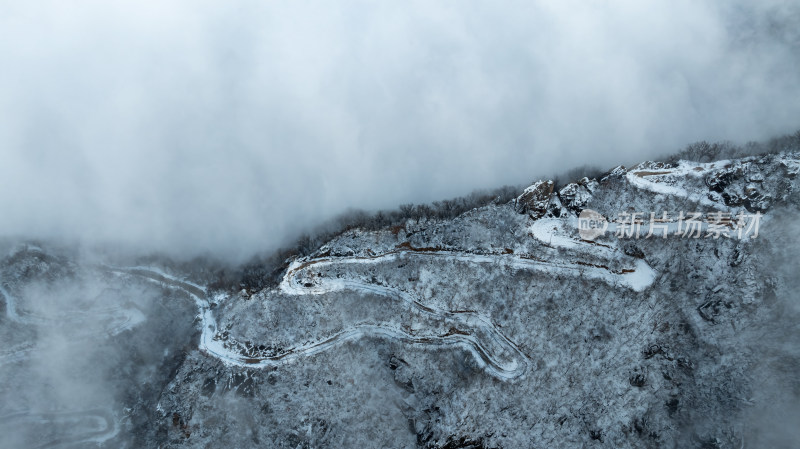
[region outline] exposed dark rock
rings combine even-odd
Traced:
[[[547,211],[550,200],[553,193],[554,185],[553,181],[539,181],[528,187],[523,192],[515,201],[515,210],[521,214],[529,214],[532,218],[537,219],[543,216]]]

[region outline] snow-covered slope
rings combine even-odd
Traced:
[[[36,417],[96,416],[67,436],[40,437],[41,445],[95,444],[107,447],[389,447],[777,447],[794,437],[789,423],[779,418],[799,412],[797,258],[799,154],[784,153],[701,164],[649,162],[560,186],[549,180],[538,181],[510,203],[486,205],[449,220],[422,217],[380,231],[346,230],[306,257],[289,259],[279,285],[259,291],[224,292],[188,279],[190,274],[159,264],[129,266],[55,258],[39,248],[18,247],[1,263],[0,288],[5,313],[0,325],[5,344],[0,355],[1,386],[0,427],[9,428]],[[58,411],[12,389],[26,387],[25,375],[42,370],[40,331],[48,335],[93,360],[115,354],[111,371],[131,370],[130,353],[151,369],[148,396],[129,386],[111,401],[111,410],[96,412],[99,399]],[[591,208],[611,222],[607,234],[589,240],[579,233],[579,213]],[[706,221],[695,237],[682,235],[683,217],[699,212],[701,217],[724,216],[717,239]],[[644,238],[651,212],[663,220],[671,235]],[[639,234],[615,236],[630,216],[641,217]],[[758,235],[737,230],[737,217],[759,220]],[[120,351],[95,349],[81,343],[111,340]],[[59,302],[65,291],[82,301]],[[97,324],[82,325],[89,315]],[[157,326],[162,338],[151,340]]]

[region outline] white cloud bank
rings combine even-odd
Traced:
[[[347,207],[374,208],[455,196],[478,188],[524,182],[543,174],[585,164],[608,166],[654,157],[700,139],[754,140],[794,130],[800,126],[800,10],[796,2],[638,1],[403,2],[119,1],[0,1],[0,234],[119,241],[147,250],[162,249],[181,255],[209,251],[236,257],[271,248]]]

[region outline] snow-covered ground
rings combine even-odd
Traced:
[[[554,190],[540,219],[517,211],[512,204],[491,204],[451,219],[411,218],[403,226],[375,231],[352,229],[338,235],[306,257],[289,259],[277,285],[258,291],[219,289],[169,264],[91,265],[50,255],[45,245],[11,253],[0,265],[0,294],[5,312],[0,319],[0,375],[0,428],[32,439],[40,426],[48,427],[34,447],[125,447],[121,442],[136,441],[135,447],[492,447],[767,447],[765,436],[780,433],[759,417],[781,405],[793,417],[792,391],[797,391],[798,342],[796,294],[797,153],[707,163],[646,163]],[[764,214],[758,238],[686,239],[671,233],[665,238],[618,238],[612,231],[590,242],[578,234],[577,215],[584,207],[605,214],[670,210]],[[96,407],[102,401],[115,405],[109,410]]]

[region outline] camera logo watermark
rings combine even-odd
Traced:
[[[580,237],[585,240],[593,240],[611,231],[618,238],[648,239],[661,237],[665,239],[669,236],[680,238],[735,238],[739,240],[758,237],[762,213],[750,214],[740,212],[734,216],[728,212],[717,211],[706,213],[681,211],[675,214],[650,212],[646,213],[628,212],[618,214],[616,219],[609,221],[601,213],[585,208],[578,217],[578,229]]]
[[[598,237],[604,235],[609,227],[609,223],[603,215],[595,211],[588,209],[584,209],[580,214],[578,220],[578,225],[580,237],[585,240],[593,240]]]

